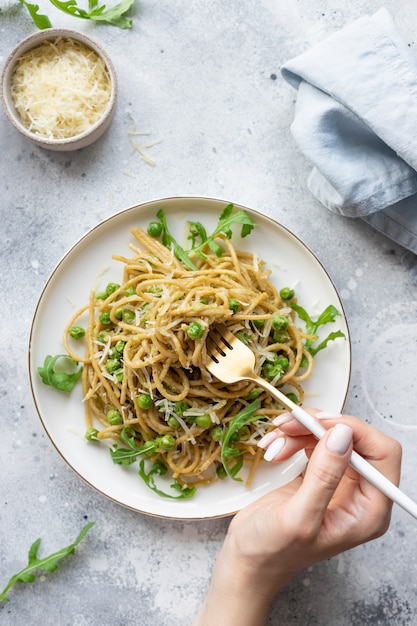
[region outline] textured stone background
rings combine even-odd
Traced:
[[[4,626],[50,624],[61,626],[183,626],[190,623],[207,589],[213,564],[230,520],[184,522],[145,517],[110,502],[87,485],[65,464],[44,433],[33,404],[27,374],[27,345],[33,310],[47,277],[66,250],[82,235],[106,216],[143,201],[169,195],[204,195],[226,198],[271,214],[308,244],[327,268],[342,297],[351,330],[353,353],[352,381],[346,408],[401,440],[404,447],[402,487],[417,500],[416,471],[417,413],[416,409],[417,287],[416,258],[363,223],[331,214],[315,200],[305,186],[309,167],[290,136],[296,94],[280,77],[281,64],[354,19],[384,6],[390,11],[409,46],[414,49],[417,9],[413,0],[342,0],[291,0],[136,1],[131,31],[96,25],[66,16],[42,0],[40,9],[50,15],[54,25],[82,29],[103,43],[113,60],[119,79],[119,103],[113,124],[102,141],[77,153],[61,154],[42,151],[19,136],[0,111],[0,185],[2,294],[0,381],[1,396],[0,469],[0,588],[26,562],[28,546],[38,537],[42,537],[41,555],[71,543],[86,520],[96,520],[96,525],[76,551],[75,559],[66,561],[55,574],[42,576],[34,585],[22,585],[11,592],[11,603],[0,605],[0,621]],[[417,611],[416,562],[417,522],[396,506],[390,531],[382,538],[298,574],[272,605],[268,624],[313,626],[414,625]],[[21,4],[0,0],[0,63],[19,39],[35,31]],[[131,147],[128,134],[132,118],[150,135],[145,140],[162,140],[147,152],[156,162],[150,167]]]

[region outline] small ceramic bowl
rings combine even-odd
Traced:
[[[15,128],[24,136],[44,148],[57,151],[65,151],[76,150],[88,146],[101,137],[110,125],[115,109],[117,93],[117,82],[114,67],[110,58],[101,45],[85,34],[71,29],[52,28],[39,31],[23,39],[9,54],[2,71],[0,81],[0,96],[6,115]],[[24,54],[48,41],[56,41],[60,38],[73,40],[89,48],[101,58],[106,68],[110,84],[110,95],[99,118],[81,132],[77,134],[63,138],[48,137],[32,130],[24,123],[20,114],[16,109],[12,93],[12,82],[18,61]]]

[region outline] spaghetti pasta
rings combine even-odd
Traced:
[[[256,371],[301,405],[304,399],[302,384],[312,373],[314,359],[304,342],[317,338],[308,335],[297,326],[291,298],[285,301],[270,280],[270,271],[256,254],[236,250],[227,234],[218,234],[215,241],[223,249],[220,257],[209,248],[193,259],[196,269],[189,268],[169,249],[139,228],[133,230],[132,257],[114,256],[124,267],[121,284],[110,283],[103,293],[92,292],[88,303],[73,316],[64,332],[64,341],[67,352],[74,360],[83,364],[82,382],[87,428],[92,429],[98,420],[100,428],[94,430],[94,439],[116,441],[112,449],[114,462],[128,463],[143,455],[159,462],[169,469],[178,486],[185,486],[210,483],[223,476],[222,443],[230,423],[256,399],[256,408],[246,422],[227,439],[236,459],[250,461],[249,482],[262,458],[256,444],[270,427],[271,420],[285,410],[268,393],[245,381],[227,385],[212,377],[206,367],[206,338],[212,325],[221,322],[251,348],[256,358]],[[85,337],[86,353],[78,354],[69,330],[86,313],[88,321]]]

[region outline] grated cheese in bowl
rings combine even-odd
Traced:
[[[43,147],[60,150],[84,147],[99,137],[109,126],[114,106],[116,86],[114,70],[110,61],[98,45],[85,35],[64,29],[49,29],[48,36],[43,33],[38,33],[39,41],[34,35],[26,39],[21,48],[17,47],[9,59],[3,72],[2,89],[3,102],[6,112],[13,123],[21,132]]]
[[[87,130],[100,119],[109,103],[111,88],[108,71],[102,59],[93,50],[75,39],[58,37],[55,41],[47,41],[25,53],[17,62],[13,73],[11,91],[15,106],[23,122],[31,131],[48,138],[64,138],[76,136]]]

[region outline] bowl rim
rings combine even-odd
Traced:
[[[109,55],[98,41],[83,32],[74,29],[54,27],[38,31],[27,36],[16,44],[7,57],[0,76],[0,98],[6,115],[15,128],[25,136],[41,146],[48,147],[63,146],[76,148],[76,144],[80,143],[104,125],[107,126],[110,122],[112,112],[116,103],[117,91],[117,80],[115,68]],[[47,41],[53,40],[58,37],[62,37],[79,41],[90,48],[100,56],[104,62],[108,71],[111,89],[109,101],[101,117],[88,129],[72,137],[58,139],[43,137],[32,132],[24,125],[14,105],[10,90],[11,80],[16,62],[23,54]]]

